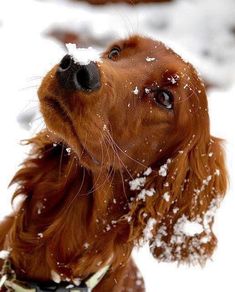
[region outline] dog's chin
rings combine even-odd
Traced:
[[[44,97],[43,101],[41,101],[41,111],[45,122],[48,129],[52,134],[52,138],[55,142],[60,141],[64,144],[66,148],[71,148],[71,152],[78,158],[81,164],[86,168],[93,170],[95,170],[106,167],[108,167],[101,163],[102,162],[84,146],[73,124],[72,120],[66,110],[56,98],[52,97]]]

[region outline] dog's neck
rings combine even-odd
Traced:
[[[12,257],[17,267],[20,261],[20,271],[24,270],[27,277],[35,277],[40,280],[47,280],[51,277],[50,272],[54,270],[66,278],[85,277],[95,272],[112,258],[112,263],[114,267],[126,262],[132,249],[132,243],[128,243],[129,225],[125,219],[123,225],[116,222],[128,213],[128,199],[131,195],[125,175],[118,172],[111,174],[107,171],[93,173],[80,166],[77,159],[73,155],[64,157],[52,154],[47,157],[36,158],[37,167],[33,170],[34,176],[20,183],[26,197],[16,217],[16,223],[12,232],[13,236],[9,241],[9,245],[12,249]],[[25,246],[42,254],[42,270],[33,261],[33,254],[28,255]],[[27,171],[31,176],[32,168],[26,165],[21,171],[25,174]],[[24,259],[24,265],[19,258],[20,253]],[[16,176],[16,181],[20,181]]]

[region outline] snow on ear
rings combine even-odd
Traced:
[[[212,229],[215,213],[225,193],[227,184],[227,175],[224,163],[224,156],[220,140],[212,137],[209,142],[199,141],[191,148],[183,150],[173,159],[168,167],[168,172],[165,178],[158,190],[163,194],[162,199],[166,201],[165,207],[162,214],[158,214],[154,237],[150,240],[150,250],[157,259],[161,261],[173,261],[204,264],[205,262],[212,254],[216,245],[217,241]],[[159,201],[155,206],[157,212]]]
[[[209,142],[197,141],[179,152],[175,157],[169,159],[157,169],[153,170],[149,176],[139,177],[132,186],[132,190],[138,191],[134,202],[132,202],[131,215],[133,221],[132,233],[139,236],[135,241],[141,245],[149,241],[151,253],[160,261],[165,261],[169,262],[173,261],[203,264],[207,258],[211,256],[216,245],[217,240],[212,230],[215,212],[226,191],[227,179],[227,175],[224,163],[224,157],[221,145],[221,141],[215,138],[211,138]],[[140,225],[142,228],[140,232]]]

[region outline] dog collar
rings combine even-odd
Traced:
[[[12,291],[19,292],[44,292],[48,291],[65,292],[71,291],[76,292],[90,292],[99,284],[102,279],[107,273],[110,268],[110,264],[105,266],[89,277],[81,282],[79,286],[66,282],[57,283],[53,282],[45,283],[31,282],[27,282],[19,281],[16,277],[15,271],[11,267],[10,259],[6,259],[4,263],[2,271],[0,275],[0,292],[2,287],[8,292]]]

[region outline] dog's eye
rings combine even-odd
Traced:
[[[118,59],[116,58],[120,55],[121,49],[118,47],[114,47],[114,49],[113,47],[109,53],[108,58],[112,60]]]
[[[154,101],[162,106],[163,106],[167,109],[173,109],[173,105],[174,99],[172,93],[167,90],[163,89],[157,89],[154,93],[153,100],[154,98]]]

